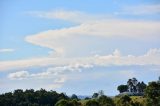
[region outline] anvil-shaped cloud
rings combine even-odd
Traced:
[[[59,29],[57,29],[49,30],[32,35],[30,35],[26,37],[26,41],[33,44],[52,49],[58,54],[63,56],[70,52],[76,52],[76,51],[80,52],[76,49],[82,50],[84,50],[80,48],[84,48],[83,44],[85,43],[86,47],[90,42],[91,44],[91,37],[95,36],[97,37],[101,37],[105,39],[112,38],[116,38],[116,37],[120,38],[139,39],[143,40],[156,39],[160,36],[159,34],[160,32],[159,27],[160,29],[160,22],[155,21],[146,21],[128,20],[118,19],[100,15],[90,15],[82,12],[72,11],[65,11],[59,10],[61,11],[45,12],[33,12],[32,14],[42,17],[47,18],[59,19],[68,21],[76,24],[75,26]],[[84,38],[86,39],[84,41],[83,37]]]

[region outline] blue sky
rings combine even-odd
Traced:
[[[36,89],[44,88],[48,90],[55,90],[59,92],[65,92],[70,95],[70,94],[75,93],[81,95],[90,95],[94,92],[98,92],[100,90],[104,90],[106,95],[114,95],[118,94],[116,87],[120,84],[125,84],[129,78],[135,77],[140,81],[148,82],[153,80],[157,80],[160,75],[160,34],[160,2],[157,0],[125,1],[127,0],[89,0],[85,1],[79,0],[72,0],[68,1],[64,0],[9,0],[0,0],[0,11],[1,13],[0,26],[0,89],[1,93],[14,90],[18,88],[25,89],[33,88]]]

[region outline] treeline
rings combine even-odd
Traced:
[[[132,96],[124,95],[118,96],[111,98],[104,95],[103,91],[97,92],[99,93],[94,93],[91,98],[80,99],[74,94],[70,97],[68,96],[64,93],[58,93],[55,91],[47,91],[44,89],[42,89],[35,91],[32,89],[26,90],[24,91],[20,89],[15,90],[14,92],[10,92],[6,93],[0,95],[0,106],[160,106],[160,82],[150,82],[144,91],[144,96]]]
[[[3,94],[0,95],[0,106],[54,106],[57,102],[58,101],[62,99],[68,99],[68,95],[67,97],[64,93],[60,93],[60,94],[55,91],[47,91],[44,89],[42,89],[35,91],[32,89],[26,90],[24,91],[20,89],[15,90],[12,94],[12,92],[10,92]]]

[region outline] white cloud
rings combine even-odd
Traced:
[[[152,38],[157,38],[159,37],[160,29],[159,31],[160,26],[160,22],[156,21],[140,21],[113,19],[109,18],[105,18],[101,16],[95,17],[91,15],[88,15],[84,13],[75,11],[66,11],[60,10],[62,11],[45,12],[41,14],[42,13],[36,13],[42,17],[46,17],[55,18],[66,20],[68,21],[79,22],[79,25],[67,28],[57,29],[50,30],[27,36],[25,39],[27,42],[40,46],[52,49],[56,52],[50,53],[56,55],[61,54],[57,57],[51,56],[39,58],[34,58],[21,60],[9,61],[1,61],[0,64],[0,71],[2,71],[14,69],[22,69],[30,67],[37,67],[52,66],[59,67],[55,70],[79,70],[80,72],[81,67],[89,67],[93,65],[106,65],[104,66],[114,65],[160,65],[160,55],[159,57],[160,52],[159,49],[151,49],[150,51],[143,55],[139,56],[130,55],[124,56],[119,52],[121,51],[116,50],[111,54],[100,56],[79,57],[67,57],[67,55],[64,55],[70,52],[74,52],[81,48],[85,48],[84,47],[88,41],[83,41],[83,40],[79,43],[78,44],[79,39],[83,36],[88,36],[92,37],[93,36],[102,37],[106,39],[110,37],[124,37],[134,39],[132,38],[144,40],[148,40]],[[50,74],[51,70],[46,72],[37,74],[37,76],[44,76]],[[84,17],[85,21],[79,21],[83,15]],[[54,72],[55,69],[50,69]],[[76,66],[74,65],[79,64]]]
[[[84,68],[89,68],[93,67],[91,65],[79,64],[72,65],[74,64],[66,66],[58,67],[50,67],[45,71],[37,73],[29,73],[29,71],[20,71],[12,73],[11,72],[8,76],[9,79],[14,80],[41,80],[47,79],[52,80],[52,83],[46,84],[41,84],[36,87],[38,89],[43,87],[44,88],[48,90],[59,88],[69,79],[68,76],[69,74],[67,73],[70,73],[74,71],[79,71]]]
[[[104,39],[105,39],[113,37],[124,37],[132,39],[139,39],[143,40],[156,39],[159,37],[160,29],[159,31],[160,26],[160,22],[152,22],[138,21],[134,21],[116,20],[98,20],[100,21],[96,21],[89,23],[83,23],[77,26],[72,27],[68,28],[59,29],[55,30],[50,30],[36,34],[28,36],[27,36],[25,40],[30,43],[40,46],[45,47],[52,49],[58,54],[61,54],[58,56],[66,56],[69,52],[77,50],[75,49],[77,48],[82,49],[83,47],[79,45],[79,39],[85,37],[83,36],[88,36],[93,37],[91,36],[104,37]]]
[[[35,34],[31,35],[28,35],[25,39],[26,41],[35,45],[36,45],[48,48],[53,49],[54,52],[51,55],[64,57],[74,51],[78,51],[77,50],[78,47],[81,51],[84,47],[81,45],[85,44],[84,46],[88,45],[89,44],[85,42],[90,42],[90,39],[84,39],[89,41],[84,42],[83,38],[88,37],[92,37],[94,36],[106,39],[120,37],[134,39],[146,40],[155,39],[159,38],[160,29],[160,22],[158,21],[147,21],[127,20],[119,19],[111,17],[110,18],[104,15],[93,15],[77,11],[55,10],[57,11],[43,12],[31,12],[33,16],[34,15],[46,18],[60,19],[65,20],[71,22],[78,22],[78,25],[66,28],[57,29],[49,30]]]
[[[0,53],[7,52],[12,52],[16,50],[12,49],[4,48],[6,49],[0,49]]]
[[[133,65],[160,65],[160,49],[151,49],[146,53],[142,55],[138,56],[130,55],[124,55],[117,49],[111,54],[90,56],[86,57],[68,57],[65,55],[69,52],[74,52],[81,48],[84,48],[87,41],[79,41],[80,38],[88,36],[91,37],[100,37],[106,39],[113,37],[120,37],[133,39],[148,40],[152,38],[159,38],[160,29],[160,21],[146,21],[126,20],[118,19],[104,15],[100,15],[96,16],[77,11],[69,11],[59,10],[61,11],[43,12],[33,12],[29,14],[40,16],[38,17],[54,19],[59,19],[75,23],[78,25],[67,28],[49,30],[28,36],[24,39],[28,42],[40,46],[52,49],[53,51],[50,52],[50,56],[46,57],[26,59],[21,60],[5,61],[0,61],[0,71],[7,71],[20,70],[32,67],[49,67],[48,69],[42,72],[36,73],[31,73],[28,71],[22,71],[11,73],[8,76],[9,79],[16,79],[20,80],[25,79],[41,79],[52,78],[53,83],[48,84],[41,86],[48,89],[53,89],[61,87],[68,79],[67,73],[76,72],[80,72],[86,68],[91,68],[95,66],[110,66],[114,65],[117,66],[122,65],[120,66]],[[159,6],[155,7],[144,6],[145,10],[141,10],[142,7],[132,7],[128,10],[124,10],[129,12],[129,11],[136,15],[143,14],[152,14],[159,13]],[[117,75],[119,74],[123,76],[130,77],[134,76],[135,74],[134,72],[126,71],[120,71]],[[0,52],[9,52],[14,51],[13,49],[1,49]],[[107,77],[114,76],[116,75],[111,72],[108,72],[111,74],[107,74]],[[137,9],[140,10],[137,13]],[[84,43],[84,46],[80,45]],[[117,73],[116,71],[113,73]],[[76,42],[78,41],[81,43]]]
[[[160,49],[150,49],[146,54],[139,56],[127,55],[129,56],[123,56],[119,55],[119,52],[118,55],[117,54],[116,56],[114,51],[113,55],[100,56],[96,56],[97,60],[96,58],[96,64],[101,65],[105,65],[103,66],[110,65],[160,65]],[[117,50],[116,52],[118,52]]]
[[[101,20],[94,20],[91,22],[86,22],[82,23],[79,25],[67,28],[53,30],[49,30],[44,32],[41,32],[37,34],[31,35],[26,37],[26,41],[27,41],[34,44],[46,46],[50,48],[53,47],[54,44],[51,45],[51,41],[54,41],[59,39],[60,38],[62,39],[66,37],[83,35],[108,37],[118,36],[123,37],[140,38],[156,36],[160,36],[159,35],[160,22],[156,21],[157,22],[145,21],[131,21],[115,19],[105,19]],[[42,42],[43,40],[44,44]],[[92,20],[91,18],[90,20]]]
[[[32,87],[32,88],[37,89],[43,88],[47,90],[52,90],[58,88],[59,88],[66,82],[67,78],[67,76],[65,75],[59,75],[61,74],[54,75],[54,73],[49,72],[49,68],[48,70],[40,73],[32,74],[34,73],[29,73],[29,71],[19,71],[12,73],[11,72],[8,76],[8,78],[15,81],[19,80],[19,81],[23,80],[28,81],[32,81],[32,80],[39,83],[39,84],[36,85],[38,86],[33,86],[31,83]],[[54,80],[48,83],[46,83],[45,80],[47,81],[48,79],[50,80]],[[41,80],[42,83],[38,82]],[[42,81],[43,79],[44,81],[44,82]],[[45,82],[45,84],[43,83]]]
[[[0,71],[4,71],[12,69],[22,69],[30,67],[35,67],[40,66],[38,67],[51,66],[56,66],[56,68],[52,68],[48,69],[48,71],[44,73],[39,73],[39,76],[49,75],[51,72],[52,74],[61,73],[65,71],[65,70],[74,71],[74,70],[79,71],[84,68],[90,68],[94,66],[94,65],[103,66],[119,65],[123,66],[128,65],[160,65],[160,49],[150,49],[148,52],[143,55],[138,56],[130,55],[124,56],[117,50],[114,51],[113,54],[110,54],[101,56],[99,55],[87,57],[77,58],[54,58],[50,57],[46,58],[36,58],[25,60],[6,61],[4,62],[5,61],[0,62]]]
[[[21,79],[19,80],[27,78],[29,75],[30,74],[26,71],[18,71],[20,72],[10,73],[8,76],[8,78],[13,79]]]
[[[123,37],[127,38],[136,39],[146,40],[155,39],[159,38],[160,29],[160,22],[158,21],[145,21],[127,20],[117,19],[112,17],[109,18],[104,15],[92,15],[77,11],[70,11],[60,10],[61,11],[56,10],[58,11],[44,12],[34,12],[32,13],[41,17],[54,18],[52,19],[56,18],[72,22],[77,22],[80,24],[78,25],[66,28],[49,30],[35,34],[27,36],[25,39],[27,42],[40,46],[49,48],[54,50],[56,52],[52,53],[57,56],[65,56],[70,52],[75,51],[76,48],[84,48],[78,44],[76,43],[78,42],[80,38],[84,38],[84,36],[88,36],[92,37],[95,36],[100,37],[104,37],[105,39],[113,37]]]
[[[87,68],[91,68],[94,66],[87,64],[81,64],[75,63],[77,64],[72,64],[67,66],[51,67],[50,67],[45,71],[38,73],[36,73],[32,74],[34,73],[30,73],[27,71],[20,71],[12,73],[11,72],[8,76],[8,78],[13,79],[18,79],[33,78],[37,78],[35,79],[39,78],[37,79],[41,78],[39,79],[48,78],[52,78],[54,77],[58,79],[55,79],[56,84],[58,82],[64,82],[66,80],[65,76],[62,75],[65,75],[67,73],[76,71],[81,72],[82,69]]]
[[[63,84],[59,84],[58,82],[58,84],[54,83],[52,84],[47,85],[42,87],[47,90],[51,90],[55,89],[60,88],[64,85]]]
[[[156,14],[159,15],[160,13],[160,4],[151,4],[153,5],[149,4],[151,5],[142,5],[130,6],[126,6],[122,9],[123,10],[119,12],[119,14],[123,14],[136,15],[152,15]]]
[[[77,23],[89,22],[95,20],[106,17],[112,17],[107,15],[103,16],[105,15],[101,15],[95,16],[97,15],[91,15],[91,14],[89,15],[83,12],[79,11],[71,11],[60,9],[57,10],[50,11],[46,12],[48,11],[33,11],[27,12],[28,14],[34,16],[42,18],[53,19],[57,19],[64,20]],[[90,20],[91,19],[93,20]]]
[[[46,71],[34,74],[30,74],[30,77],[35,78],[52,78],[53,76],[56,77],[62,74],[74,71],[77,71],[82,70],[80,68],[75,66],[75,67],[66,66],[62,66],[60,67],[51,67],[46,70]],[[58,79],[59,81],[59,77],[57,80],[56,78],[56,83]]]
[[[53,81],[56,83],[63,83],[67,80],[66,79],[65,77],[60,77],[62,78],[58,78]]]

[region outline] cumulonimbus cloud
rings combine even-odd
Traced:
[[[160,26],[160,22],[158,21],[154,21],[130,20],[114,18],[113,17],[108,18],[102,15],[91,15],[86,13],[75,11],[71,11],[59,10],[61,11],[42,12],[34,13],[32,14],[36,15],[40,17],[58,19],[65,20],[70,22],[79,23],[75,26],[68,27],[66,28],[54,29],[41,32],[37,33],[38,34],[28,35],[25,39],[26,41],[35,45],[46,47],[52,49],[58,54],[64,55],[66,53],[70,51],[68,50],[73,50],[76,48],[82,48],[79,46],[73,45],[73,43],[76,44],[76,41],[72,40],[74,39],[78,39],[82,37],[83,36],[90,36],[90,37],[94,36],[98,37],[102,37],[106,39],[111,38],[121,37],[133,39],[148,40],[152,39],[156,39],[160,37],[160,29],[159,31]]]
[[[26,41],[35,45],[46,47],[54,50],[58,53],[64,54],[64,52],[68,52],[68,47],[72,49],[73,45],[77,48],[80,48],[80,46],[77,46],[75,41],[71,38],[75,37],[84,36],[95,36],[107,38],[112,37],[122,37],[142,39],[146,39],[155,38],[159,37],[160,29],[159,31],[160,26],[160,22],[155,21],[146,21],[126,20],[114,19],[98,17],[92,19],[92,18],[93,17],[89,16],[85,20],[80,22],[77,26],[73,26],[68,28],[56,29],[50,30],[27,36],[25,39]],[[0,64],[0,70],[2,71],[14,69],[22,69],[24,68],[40,66],[41,67],[53,65],[56,66],[67,66],[73,64],[77,64],[102,65],[106,66],[113,65],[160,65],[160,50],[158,49],[150,49],[146,54],[139,56],[130,55],[124,56],[120,54],[117,50],[112,54],[104,55],[105,56],[100,56],[76,57],[75,58],[69,57],[49,57],[35,58],[23,60],[7,61],[1,61]],[[68,15],[66,11],[60,11],[60,13],[50,13],[49,17],[48,15],[47,17],[57,18],[59,19],[68,20],[73,18],[74,20],[73,22],[80,20],[78,16],[87,16],[87,14],[76,12],[70,12],[69,16],[65,16],[63,15]],[[44,13],[40,15],[43,17]]]

